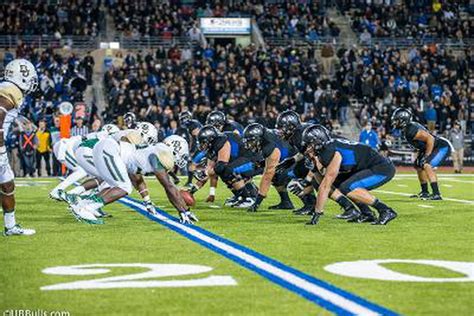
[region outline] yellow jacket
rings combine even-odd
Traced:
[[[42,131],[38,130],[36,133],[36,137],[38,142],[37,145],[37,151],[40,153],[50,152],[51,150],[51,145],[50,147],[51,141],[50,134],[48,130]]]

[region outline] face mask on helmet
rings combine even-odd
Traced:
[[[223,127],[225,123],[226,119],[225,114],[221,112],[213,112],[209,114],[206,120],[206,124],[209,125],[211,125],[215,127],[219,130],[221,130]]]
[[[192,118],[192,114],[188,112],[184,112],[179,115],[179,120],[181,125],[186,125]]]
[[[124,122],[128,129],[129,128],[133,128],[135,126],[136,122],[136,117],[134,113],[130,112],[129,112],[124,115]]]
[[[261,149],[261,140],[254,137],[250,137],[246,138],[243,138],[244,147],[248,150],[254,151],[255,152],[259,152]]]
[[[101,129],[101,131],[103,131],[107,133],[108,135],[112,135],[120,131],[120,129],[114,124],[105,124]]]
[[[158,132],[154,126],[150,123],[144,122],[142,122],[137,124],[136,130],[139,131],[140,134],[145,144],[151,145],[157,143],[158,141]]]
[[[4,76],[4,80],[10,82],[14,84],[26,94],[31,94],[37,89],[38,85],[38,77],[35,68],[32,63],[25,59],[16,59],[7,64],[5,68]]]

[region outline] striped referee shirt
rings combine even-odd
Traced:
[[[89,132],[89,128],[86,126],[79,127],[75,126],[71,128],[71,136],[86,136]]]

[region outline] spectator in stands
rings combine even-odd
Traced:
[[[25,177],[27,176],[34,177],[36,169],[35,159],[35,155],[37,146],[37,141],[35,133],[33,128],[33,124],[31,122],[27,122],[24,131],[20,133],[20,145],[19,149],[20,153],[20,158],[23,171],[23,176]]]
[[[51,152],[51,137],[50,133],[47,129],[46,121],[43,119],[39,121],[38,128],[36,132],[37,145],[36,150],[36,155],[37,173],[40,178],[42,175],[42,168],[41,161],[44,159],[46,172],[48,176],[51,176],[51,164],[50,160]]]
[[[461,173],[463,169],[464,155],[464,134],[460,124],[457,120],[449,132],[448,137],[450,141],[453,146],[452,157],[454,168],[454,173]]]
[[[436,127],[437,117],[437,112],[432,102],[431,101],[428,105],[426,111],[425,109],[424,119],[425,119],[427,123],[427,127],[430,131],[434,131]]]
[[[76,117],[75,121],[75,125],[71,128],[71,136],[85,136],[89,133],[89,129],[88,127],[84,125],[84,121],[83,117]]]
[[[359,138],[359,142],[367,145],[375,149],[377,149],[379,145],[379,139],[378,134],[372,127],[372,125],[369,121],[361,132]]]
[[[90,54],[90,52],[89,51],[85,57],[84,57],[83,61],[85,72],[85,77],[88,85],[90,85],[92,84],[92,80],[93,70],[95,63],[94,59]]]
[[[54,148],[54,146],[60,139],[60,120],[58,116],[53,117],[53,126],[49,129],[51,141],[51,148]],[[52,155],[52,175],[55,176],[60,176],[62,173],[61,168],[61,164],[57,159],[55,155]]]

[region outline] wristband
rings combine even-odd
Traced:
[[[214,187],[210,187],[209,191],[209,195],[215,196],[216,190],[216,188]]]
[[[259,193],[256,199],[255,205],[256,203],[256,205],[260,205],[263,200],[264,198],[265,200],[265,196],[264,196]]]
[[[148,195],[144,197],[143,200],[144,202],[148,202],[152,200],[151,199],[149,195]]]

